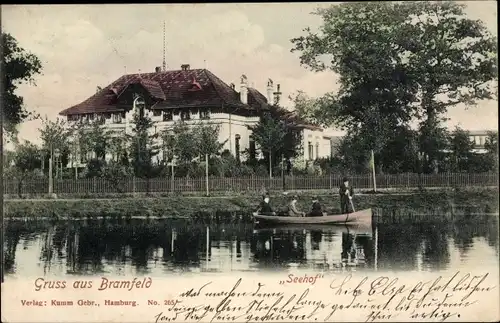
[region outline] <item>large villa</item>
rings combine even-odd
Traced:
[[[191,69],[186,63],[178,70],[163,71],[159,66],[151,73],[132,74],[124,75],[82,102],[60,112],[71,123],[81,120],[100,120],[104,126],[118,135],[125,133],[130,128],[134,110],[143,107],[155,123],[154,132],[172,127],[175,122],[181,120],[190,125],[202,122],[220,125],[219,141],[225,143],[223,147],[235,155],[237,151],[258,150],[251,138],[251,131],[248,127],[258,123],[260,117],[280,95],[279,85],[275,87],[272,80],[267,81],[266,95],[251,87],[245,75],[241,76],[238,92],[234,84],[227,84],[207,69]],[[303,157],[307,160],[331,156],[330,138],[325,135],[322,128],[307,123],[301,120],[292,112],[285,112],[284,117],[302,132]],[[83,167],[90,156],[73,156],[76,163],[72,167]]]

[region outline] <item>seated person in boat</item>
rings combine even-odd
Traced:
[[[343,182],[340,186],[339,191],[341,207],[341,214],[347,214],[352,212],[351,203],[352,198],[354,194],[352,186],[349,186],[349,183],[348,178],[344,177]]]
[[[320,205],[319,200],[316,196],[315,198],[313,198],[312,210],[311,211],[308,215],[310,217],[316,217],[325,215],[323,213],[321,203]]]
[[[295,217],[302,217],[306,214],[304,212],[300,212],[297,208],[296,204],[297,202],[297,196],[294,196],[288,206],[288,216]]]
[[[274,215],[276,214],[273,210],[269,202],[270,202],[270,200],[269,195],[265,195],[264,197],[263,195],[263,199],[260,204],[258,209],[257,210],[258,214],[265,215]]]

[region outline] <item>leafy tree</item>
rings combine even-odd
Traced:
[[[110,132],[109,136],[107,146],[110,149],[106,150],[109,151],[112,157],[110,158],[114,161],[119,163],[124,166],[129,166],[128,158],[126,158],[127,142],[127,138],[119,135],[112,135]]]
[[[276,122],[284,124],[285,134],[281,148],[274,151],[275,156],[282,156],[286,158],[296,157],[299,153],[302,147],[302,131],[306,125],[312,125],[308,121],[303,119],[295,112],[288,111],[288,110],[277,105],[269,106],[268,112],[264,114],[261,118],[271,117]],[[272,165],[275,165],[278,160],[276,158]]]
[[[91,123],[84,123],[82,128],[80,130],[80,140],[81,148],[86,152],[93,152],[96,159],[105,160],[106,154],[106,149],[109,142],[111,138],[111,134],[102,125],[99,121],[95,121]]]
[[[88,156],[88,153],[92,152],[92,157],[86,163],[86,177],[93,177],[102,175],[104,164],[105,166],[106,149],[111,140],[111,133],[97,120],[93,122],[82,121],[72,124],[71,127],[67,127],[67,132],[70,136],[68,140],[68,145],[67,149],[72,158],[70,160],[72,167],[77,163],[77,156]],[[77,168],[75,168],[75,176],[78,177]]]
[[[218,141],[220,129],[219,125],[203,124],[198,124],[193,127],[193,134],[194,138],[197,143],[198,153],[201,156],[209,155],[210,156],[218,154],[222,149],[225,143],[221,143]]]
[[[348,132],[342,139],[339,145],[337,154],[341,161],[341,165],[343,169],[347,172],[352,171],[356,173],[361,173],[367,170],[369,159],[369,147],[364,139],[364,137],[359,135]],[[377,161],[377,155],[376,158]]]
[[[175,130],[171,130],[167,129],[161,133],[162,148],[163,156],[163,161],[166,162],[172,162],[179,153],[178,151],[180,147],[175,134]]]
[[[16,149],[13,161],[14,161],[14,168],[15,168],[18,180],[18,193],[21,198],[22,192],[22,188],[23,182],[28,175],[33,173],[35,170],[40,168],[41,166],[40,152],[38,147],[29,142],[25,142],[25,143],[17,146]]]
[[[498,172],[499,163],[498,154],[498,132],[489,132],[485,142],[484,147],[486,151],[485,158],[485,163],[487,166],[487,170],[491,171],[495,171]]]
[[[217,176],[224,177],[228,177],[247,176],[253,174],[253,169],[249,166],[244,163],[239,162],[227,149],[220,154],[219,158],[213,158],[210,162],[210,173]],[[264,170],[264,175],[266,172]]]
[[[422,137],[441,134],[439,128],[441,117],[449,107],[464,103],[470,105],[478,100],[493,98],[492,81],[496,79],[497,68],[496,61],[497,44],[495,40],[486,30],[482,22],[467,18],[463,10],[464,6],[455,2],[402,2],[358,3],[354,2],[341,4],[317,10],[316,14],[321,16],[323,23],[318,34],[306,28],[307,35],[291,40],[295,47],[291,50],[301,52],[301,63],[316,71],[331,70],[340,75],[340,91],[336,94],[329,94],[324,97],[323,116],[330,122],[351,130],[362,127],[374,129],[375,140],[369,144],[380,152],[385,143],[386,133],[396,125],[404,125],[414,118],[422,119],[421,128]],[[422,144],[428,165],[433,165],[440,152],[435,146],[440,143]],[[437,141],[442,139],[421,138],[420,142]],[[323,59],[326,54],[328,59]]]
[[[157,133],[151,134],[151,130],[153,126],[153,122],[149,116],[144,112],[144,107],[140,107],[134,114],[133,122],[132,135],[129,135],[130,149],[130,156],[132,160],[132,165],[135,176],[149,179],[154,177],[156,169],[153,164],[153,157],[159,153],[159,148],[155,140],[160,136]]]
[[[86,162],[86,166],[84,172],[84,176],[88,178],[103,177],[105,177],[105,168],[107,163],[104,159],[96,158],[91,158]]]
[[[257,125],[249,127],[252,132],[251,135],[256,144],[257,144],[264,154],[267,154],[269,166],[269,176],[272,177],[272,156],[273,152],[277,151],[281,149],[285,146],[284,140],[287,133],[287,129],[285,123],[282,121],[273,119],[270,115],[265,115]]]
[[[294,112],[296,113],[297,117],[311,124],[324,124],[328,125],[330,123],[325,121],[329,118],[328,114],[325,115],[325,109],[321,109],[326,102],[324,102],[324,98],[313,98],[308,95],[303,91],[297,91],[297,92],[289,96],[289,98],[292,102],[294,106]]]
[[[161,134],[162,147],[164,155],[164,160],[168,162],[175,160],[177,165],[181,169],[178,169],[178,173],[183,173],[188,177],[193,167],[192,163],[195,158],[199,157],[198,150],[199,143],[197,141],[190,127],[184,121],[179,121],[174,124],[172,128],[165,129]]]
[[[447,149],[449,145],[449,135],[448,131],[445,127],[441,126],[439,121],[435,119],[431,121],[423,123],[420,128],[419,145],[419,150],[423,153],[422,166],[423,173],[437,173],[439,169],[439,161],[443,160],[444,155],[443,151]]]
[[[225,143],[221,143],[218,141],[220,128],[218,125],[204,124],[198,124],[193,128],[193,132],[194,138],[197,143],[197,148],[199,156],[204,160],[207,158],[206,162],[209,166],[210,158],[215,155],[218,155],[222,149]]]
[[[336,94],[327,94],[317,102],[319,113],[315,114],[322,124],[332,124],[341,129],[346,130],[353,136],[363,136],[362,150],[367,154],[373,149],[376,155],[380,155],[390,139],[390,135],[396,127],[407,124],[411,118],[411,110],[407,109],[413,98],[413,93],[404,86],[409,82],[403,72],[403,59],[399,57],[396,49],[391,47],[391,39],[401,31],[392,28],[384,28],[386,17],[391,14],[387,3],[347,3],[316,11],[324,20],[321,36],[310,31],[308,37],[301,37],[291,40],[295,45],[294,49],[302,52],[301,63],[317,71],[330,69],[340,75],[340,91]],[[331,55],[331,65],[327,65],[319,60],[319,55]],[[399,15],[388,20],[395,20],[395,24],[404,20]],[[382,163],[377,163],[380,172],[383,167]],[[356,160],[360,161],[357,155]]]
[[[69,140],[71,137],[72,130],[66,127],[66,122],[62,119],[59,118],[54,121],[50,121],[46,116],[42,123],[42,127],[40,130],[40,134],[42,141],[42,154],[47,157],[52,159],[53,164],[55,161],[54,159],[56,155],[55,153],[58,152],[60,157],[62,157],[61,153],[67,152],[70,147]],[[62,158],[61,158],[61,166],[64,166],[64,162],[68,161]],[[48,162],[50,159],[47,159]]]
[[[394,128],[392,133],[389,134],[389,138],[381,154],[376,157],[376,164],[388,165],[384,170],[389,173],[416,172],[419,166],[418,161],[419,147],[418,142],[419,136],[418,132],[412,130],[405,126],[399,126]]]
[[[456,171],[464,171],[469,170],[470,161],[473,157],[473,153],[474,143],[470,139],[469,132],[462,129],[457,126],[450,136],[451,166],[451,170]]]
[[[15,132],[15,127],[26,119],[37,116],[32,112],[27,110],[24,104],[23,98],[15,93],[19,85],[25,83],[36,85],[33,78],[42,71],[42,65],[39,59],[33,54],[20,47],[16,39],[8,33],[2,33],[3,63],[3,89],[2,93],[3,107],[3,129],[12,134]]]
[[[176,158],[181,168],[180,172],[188,176],[194,171],[199,168],[197,164],[193,162],[199,158],[204,159],[206,155],[213,156],[218,155],[224,144],[218,142],[220,128],[216,125],[202,124],[197,124],[190,127],[185,122],[175,122],[174,127],[165,129],[161,134],[162,147],[164,154],[164,160],[169,162]]]
[[[104,177],[117,192],[120,193],[124,192],[124,188],[123,185],[125,180],[130,177],[130,170],[128,166],[123,164],[122,160],[110,160],[103,166],[103,170],[102,174]]]

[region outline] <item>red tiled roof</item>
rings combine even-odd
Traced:
[[[215,106],[219,107],[223,105],[237,108],[254,109],[260,112],[265,110],[269,111],[271,107],[268,103],[266,97],[256,89],[248,87],[248,105],[243,104],[240,100],[240,94],[208,70],[204,69],[193,69],[191,70],[180,70],[124,75],[103,89],[84,101],[60,112],[59,115],[66,115],[123,111],[123,108],[116,106],[119,97],[131,84],[140,84],[157,102],[153,104],[152,109],[159,109],[181,107],[204,107]],[[299,127],[314,130],[322,129],[302,120],[294,113],[282,108],[278,108],[280,116]],[[193,84],[201,89],[193,91]]]
[[[116,107],[117,100],[121,93],[131,84],[141,84],[150,94],[155,99],[159,101],[155,108],[176,107],[219,106],[223,105],[240,108],[250,107],[241,103],[238,93],[212,73],[205,69],[194,69],[192,70],[177,70],[171,71],[124,75],[103,89],[84,101],[60,112],[60,115],[64,115],[118,111],[123,109]],[[199,91],[189,91],[192,87],[194,78],[201,88]]]
[[[158,82],[151,80],[145,79],[141,79],[140,84],[144,86],[145,89],[149,92],[151,96],[157,99],[166,100],[166,96]]]

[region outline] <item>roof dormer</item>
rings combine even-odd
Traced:
[[[193,78],[189,88],[188,87],[188,91],[198,91],[202,90],[202,87],[198,81],[197,82],[194,76],[193,77]]]

